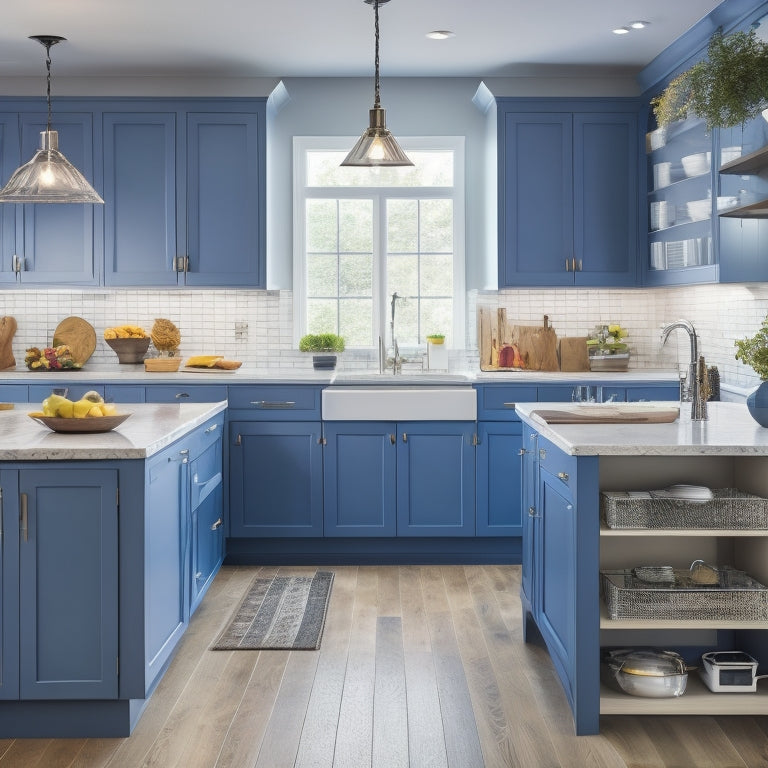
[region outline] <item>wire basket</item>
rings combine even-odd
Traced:
[[[742,571],[726,566],[718,569],[720,583],[712,585],[701,585],[692,581],[689,570],[674,570],[675,581],[671,583],[650,583],[637,578],[631,570],[600,571],[603,597],[610,619],[695,620],[721,620],[768,621],[768,589]]]
[[[665,498],[639,498],[624,491],[607,491],[600,494],[601,517],[607,527],[615,529],[720,529],[745,530],[768,529],[768,499],[746,493],[736,489],[713,489],[713,500],[702,503],[695,503],[685,500]]]

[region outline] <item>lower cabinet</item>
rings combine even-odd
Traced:
[[[118,691],[118,606],[116,598],[118,581],[118,527],[117,496],[118,472],[113,469],[4,469],[0,471],[0,504],[2,543],[0,557],[2,641],[0,648],[0,700],[15,700],[116,698]]]
[[[325,448],[324,483],[325,536],[473,536],[475,532],[475,506],[474,501],[475,471],[474,422],[325,422],[324,427]]]
[[[323,532],[323,461],[320,422],[272,421],[232,421],[229,427],[230,486],[229,493],[230,537],[320,537]]]
[[[518,536],[522,535],[523,515],[526,509],[520,505],[520,474],[515,471],[519,463],[519,456],[522,445],[522,426],[520,421],[480,422],[476,425],[478,430],[476,492],[476,536]]]

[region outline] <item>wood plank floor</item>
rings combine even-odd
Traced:
[[[150,701],[133,735],[127,739],[0,740],[0,768],[352,768],[768,768],[768,717],[602,717],[600,736],[575,737],[567,703],[546,651],[540,645],[522,643],[518,566],[337,567],[322,646],[319,651],[208,651],[208,647],[232,613],[254,575],[312,573],[314,568],[226,567],[220,572],[184,637],[178,653]]]

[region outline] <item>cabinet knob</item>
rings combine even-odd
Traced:
[[[223,522],[222,518],[218,518],[211,526],[211,530],[214,531],[218,529],[223,523]]]
[[[539,456],[540,460],[542,460],[546,459],[546,449],[541,448],[540,450],[539,448]]]
[[[395,434],[391,434],[389,435],[391,444],[394,445],[396,444],[396,438]]]
[[[528,514],[530,518],[535,518],[539,517],[535,507],[534,506],[530,506],[528,510]]]
[[[568,482],[569,478],[569,474],[565,472],[559,472],[558,471],[557,476],[560,480],[564,482]]]
[[[522,448],[521,447],[518,451],[518,455],[521,456],[523,456],[529,452],[526,449]]]
[[[402,433],[402,439],[403,443],[407,443],[407,433],[403,432],[405,433]]]

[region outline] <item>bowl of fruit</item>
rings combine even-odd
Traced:
[[[129,364],[142,363],[146,354],[151,340],[142,327],[131,325],[123,325],[104,329],[104,335],[105,341],[117,355],[119,364]]]
[[[54,393],[42,402],[42,411],[34,411],[27,414],[34,420],[55,432],[80,433],[89,433],[108,432],[124,422],[132,414],[128,413],[118,413],[116,405],[112,403],[105,403],[100,394],[94,391],[88,391],[77,402]]]

